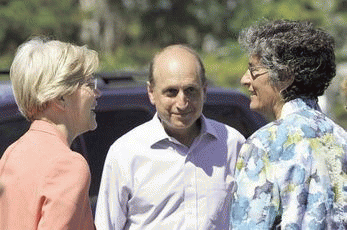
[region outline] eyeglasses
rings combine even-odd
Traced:
[[[259,73],[259,70],[263,69],[267,69],[265,67],[259,66],[253,67],[249,66],[248,69],[251,75],[253,80],[254,80],[260,76],[268,73],[270,71],[264,71],[266,72]]]
[[[97,88],[97,78],[92,77],[90,78],[85,80],[81,82],[81,85],[84,85],[92,90],[96,90]]]

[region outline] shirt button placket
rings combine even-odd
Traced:
[[[190,156],[190,152],[188,152],[184,167],[184,182],[185,186],[184,187],[185,191],[184,195],[186,228],[184,229],[191,230],[197,230],[198,228],[198,218],[197,213],[198,215],[197,204],[197,192],[196,187],[197,189],[196,180],[196,169],[193,164],[189,161]]]

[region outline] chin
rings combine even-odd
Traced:
[[[91,126],[90,131],[91,131],[95,130],[97,127],[97,123],[96,122]]]
[[[257,105],[256,107],[254,104],[253,105],[251,101],[249,108],[250,107],[251,110],[258,110],[259,109]]]
[[[96,121],[92,121],[91,124],[90,122],[86,128],[85,132],[92,131],[96,129],[97,128],[97,124]]]
[[[174,122],[166,123],[166,126],[171,129],[180,130],[181,130],[185,129],[189,127],[189,124],[184,123],[180,122],[176,122],[178,121]]]
[[[266,114],[266,111],[264,111],[264,108],[259,106],[250,106],[250,109],[256,112],[260,113],[264,115]]]
[[[194,125],[194,123],[190,123],[191,122],[187,123],[183,123],[177,124],[173,127],[175,127],[175,129],[180,130],[186,130],[190,128]]]

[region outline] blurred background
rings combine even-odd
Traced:
[[[130,70],[141,71],[147,71],[150,60],[159,49],[170,44],[181,43],[188,44],[197,50],[201,56],[205,65],[208,78],[215,84],[224,87],[241,89],[239,81],[247,67],[248,59],[238,46],[237,39],[240,30],[258,21],[265,19],[287,19],[311,21],[317,26],[322,28],[334,36],[336,41],[337,75],[324,96],[320,100],[323,111],[347,129],[347,113],[344,108],[346,101],[340,94],[340,84],[347,71],[347,0],[0,0],[0,69],[9,69],[15,52],[18,46],[32,36],[43,35],[56,39],[81,45],[87,44],[91,48],[99,51],[101,62],[100,71],[107,72]],[[0,76],[0,80],[4,80],[8,76]]]

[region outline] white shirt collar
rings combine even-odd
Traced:
[[[150,128],[153,129],[148,132],[152,135],[148,135],[149,141],[154,144],[159,142],[161,141],[168,140],[172,141],[174,138],[168,135],[165,131],[157,113],[156,113],[152,119]],[[218,138],[218,133],[213,126],[209,123],[204,115],[201,115],[199,119],[200,119],[201,125],[201,129],[200,133],[198,137],[208,134],[212,135],[216,138]]]

